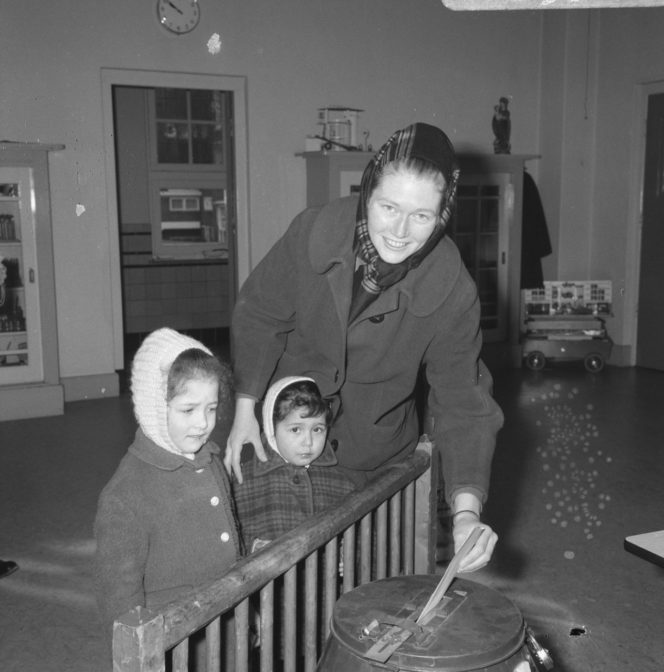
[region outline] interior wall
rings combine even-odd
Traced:
[[[493,106],[502,94],[512,98],[513,153],[537,152],[538,61],[541,18],[536,12],[460,14],[448,10],[437,0],[421,0],[416,9],[400,0],[340,0],[224,1],[200,0],[202,23],[189,35],[177,37],[166,33],[157,21],[154,3],[130,1],[69,3],[65,13],[59,3],[28,0],[4,5],[0,33],[2,45],[0,132],[3,139],[65,143],[66,149],[50,157],[60,365],[63,378],[102,375],[114,371],[114,338],[123,332],[113,322],[111,274],[114,223],[109,222],[107,203],[116,195],[107,193],[104,161],[100,72],[103,67],[247,76],[248,91],[249,167],[251,265],[260,259],[305,203],[304,161],[294,155],[304,149],[305,135],[317,131],[317,108],[339,104],[362,108],[359,132],[370,131],[369,141],[376,147],[395,129],[417,120],[441,124],[458,146],[491,152],[492,143],[491,120]],[[221,52],[212,54],[206,45],[215,32],[221,37]]]
[[[664,8],[641,8],[628,10],[584,10],[561,12],[544,12],[542,64],[542,104],[540,181],[543,201],[552,234],[554,254],[544,262],[545,278],[563,280],[610,279],[613,284],[613,316],[607,320],[607,328],[614,344],[611,362],[617,364],[634,364],[634,338],[638,297],[638,247],[640,183],[631,173],[643,169],[630,161],[645,138],[635,133],[635,117],[644,112],[636,106],[640,85],[664,79],[664,53],[659,46],[664,29]]]
[[[284,0],[280,3],[200,0],[202,21],[193,34],[177,37],[166,33],[156,20],[154,3],[125,0],[70,3],[64,13],[61,4],[26,0],[3,5],[0,128],[1,139],[65,143],[66,149],[50,156],[60,367],[63,378],[102,375],[114,372],[114,348],[122,327],[114,323],[113,306],[118,259],[113,257],[115,223],[109,221],[108,204],[116,195],[107,193],[102,121],[101,69],[116,68],[243,76],[247,77],[250,211],[250,267],[258,262],[305,203],[304,161],[295,154],[303,150],[305,134],[317,132],[317,108],[338,104],[361,108],[359,135],[369,130],[369,140],[376,148],[392,131],[417,119],[442,125],[460,151],[492,151],[491,115],[500,95],[511,99],[513,153],[542,154],[542,160],[531,162],[553,233],[555,259],[544,261],[548,278],[611,276],[618,290],[612,336],[627,347],[626,325],[632,317],[621,303],[621,279],[627,276],[626,230],[639,224],[628,220],[625,171],[633,138],[629,134],[634,88],[639,81],[664,78],[664,53],[660,48],[664,24],[663,9],[481,12],[452,12],[436,0],[421,0],[415,5],[398,0]],[[208,50],[208,40],[217,32],[222,40],[219,54]],[[587,11],[593,12],[589,51]],[[585,119],[585,102],[590,102],[590,117]]]

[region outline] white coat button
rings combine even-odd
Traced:
[[[196,469],[195,472],[196,473],[198,474],[203,473],[204,469],[202,468],[200,469]]]
[[[218,505],[220,501],[219,497],[215,496],[211,498],[210,502],[212,506],[218,506]]]
[[[221,541],[225,543],[229,541],[230,540],[230,536],[228,532],[223,532],[220,536]]]

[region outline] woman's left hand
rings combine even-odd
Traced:
[[[463,544],[475,527],[481,527],[482,531],[475,545],[466,555],[462,560],[459,566],[459,572],[473,572],[487,565],[490,560],[498,538],[497,534],[487,524],[480,522],[476,516],[460,514],[454,518],[453,529],[453,534],[455,553],[458,552]]]

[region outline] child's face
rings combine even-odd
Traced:
[[[177,449],[184,455],[194,455],[207,442],[211,433],[215,426],[218,402],[218,382],[211,379],[194,379],[186,382],[181,392],[170,400],[167,407],[167,423],[169,435]]]
[[[287,462],[300,466],[306,466],[319,457],[324,449],[327,432],[327,427],[324,414],[319,416],[303,417],[307,410],[295,408],[281,421],[275,424],[275,438],[280,453]]]

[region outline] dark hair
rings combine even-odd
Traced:
[[[272,420],[275,425],[284,420],[289,413],[296,409],[306,409],[306,414],[302,417],[316,417],[324,414],[326,426],[330,426],[332,419],[332,410],[328,401],[322,397],[316,384],[310,381],[298,381],[287,386],[279,393],[275,401]]]
[[[409,157],[396,159],[387,163],[375,171],[368,193],[372,193],[386,175],[402,172],[406,172],[411,174],[418,178],[429,178],[441,189],[441,193],[446,194],[448,185],[450,180],[437,165],[430,161],[419,157]]]
[[[230,368],[215,357],[198,348],[191,348],[180,353],[171,366],[168,374],[166,398],[167,402],[171,401],[174,397],[181,393],[187,382],[198,379],[213,380],[219,383],[219,405],[224,406],[232,400],[233,391],[232,376]]]

